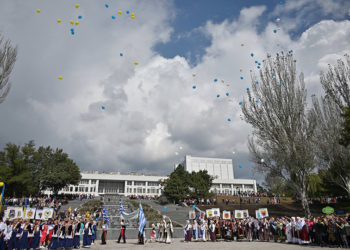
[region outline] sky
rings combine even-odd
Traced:
[[[11,76],[12,88],[5,102],[0,105],[0,149],[10,142],[21,145],[33,139],[37,146],[49,146],[63,148],[82,170],[92,170],[168,174],[173,170],[174,164],[181,162],[186,154],[194,156],[228,158],[233,159],[235,178],[254,178],[261,183],[263,175],[256,173],[247,148],[247,140],[252,131],[251,127],[243,121],[239,102],[246,97],[246,90],[251,84],[251,74],[258,74],[257,62],[262,64],[268,53],[274,55],[292,50],[297,62],[298,74],[303,73],[309,97],[313,94],[322,95],[318,74],[346,53],[350,53],[350,0],[287,0],[283,1],[267,0],[166,0],[129,1],[57,0],[0,0],[0,33],[18,47],[18,58]],[[71,25],[69,20],[78,21],[78,25]]]

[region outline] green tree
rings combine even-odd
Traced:
[[[182,165],[178,165],[174,171],[170,174],[169,178],[165,180],[162,184],[163,188],[163,195],[169,199],[175,200],[177,202],[184,199],[189,198],[190,194],[189,183],[189,174],[184,168]]]
[[[191,197],[196,199],[201,198],[208,198],[212,196],[212,194],[210,191],[212,184],[214,178],[208,174],[207,170],[203,170],[196,172],[192,172],[189,176],[189,182],[191,193]]]
[[[309,175],[315,169],[316,165],[314,159],[312,140],[314,136],[314,130],[316,123],[309,114],[307,109],[306,92],[303,74],[297,77],[296,68],[296,59],[295,61],[291,52],[286,55],[278,53],[275,59],[270,56],[264,62],[263,68],[260,72],[260,77],[252,76],[252,81],[251,90],[247,90],[248,98],[243,101],[242,105],[242,109],[245,121],[253,126],[253,132],[248,142],[249,149],[253,159],[258,169],[265,173],[280,177],[291,184],[295,192],[297,192],[301,200],[306,216],[310,216],[310,212],[307,194],[309,186]]]

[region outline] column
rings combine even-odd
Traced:
[[[96,184],[95,186],[96,190],[95,188],[95,193],[98,197],[99,184],[99,180],[96,180]]]
[[[253,187],[255,194],[257,191],[256,180],[254,180]]]
[[[222,194],[223,193],[222,184],[220,184],[220,193]]]
[[[125,179],[124,190],[124,196],[127,196],[128,187],[127,186],[127,182]]]
[[[231,195],[234,195],[234,187],[232,183],[231,186]]]
[[[244,192],[245,191],[244,186],[244,184],[242,184],[242,191]]]

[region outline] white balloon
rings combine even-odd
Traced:
[[[261,159],[261,163],[264,163],[264,159]]]
[[[181,150],[184,148],[181,146],[178,148]]]
[[[235,154],[234,150],[232,153]]]
[[[280,22],[280,18],[277,18],[276,21],[277,23]]]

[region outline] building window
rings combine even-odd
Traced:
[[[84,192],[84,187],[79,187],[79,192]]]
[[[91,187],[90,190],[90,192],[95,192],[95,187]]]
[[[75,192],[79,191],[78,190],[78,187],[75,187]]]
[[[132,185],[132,181],[127,181],[127,185],[131,186]]]
[[[137,188],[137,193],[142,193],[142,188]]]
[[[73,190],[73,187],[70,187],[70,192],[74,191]]]
[[[134,188],[134,193],[136,193],[136,188]]]
[[[145,181],[134,181],[134,185],[137,186],[145,186]]]
[[[89,180],[83,179],[81,181],[80,179],[80,184],[89,184]]]
[[[159,183],[157,182],[148,182],[148,186],[159,186]]]
[[[89,192],[89,188],[87,187],[85,187],[85,192]]]
[[[96,180],[91,180],[91,184],[96,184]]]

